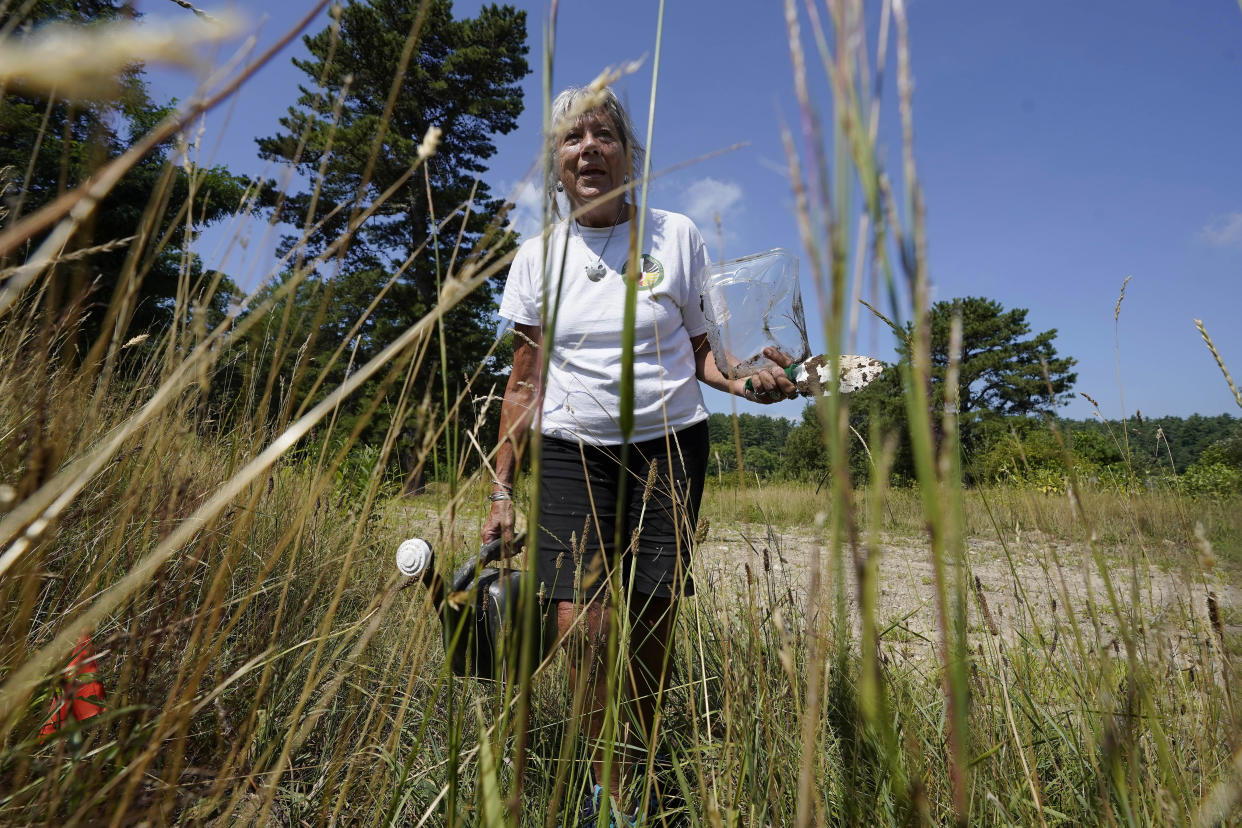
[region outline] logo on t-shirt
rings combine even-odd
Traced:
[[[641,271],[639,275],[637,288],[641,290],[651,290],[661,283],[664,277],[664,269],[662,264],[654,257],[649,254],[643,254]],[[622,273],[628,273],[629,265],[628,260],[622,269]]]

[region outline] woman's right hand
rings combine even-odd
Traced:
[[[480,535],[484,545],[500,539],[502,543],[502,556],[507,557],[515,555],[516,506],[512,498],[514,481],[521,464],[521,455],[535,414],[539,407],[541,396],[541,367],[542,329],[537,325],[514,324],[514,365],[508,379],[501,408],[499,439],[492,473],[491,508]]]
[[[481,543],[486,545],[498,538],[502,538],[502,558],[512,557],[517,551],[513,543],[515,535],[516,519],[516,509],[513,499],[492,501],[490,512],[481,532]]]

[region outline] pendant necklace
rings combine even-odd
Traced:
[[[603,247],[594,264],[585,265],[585,272],[588,279],[593,282],[598,282],[603,279],[607,272],[607,268],[602,261],[603,256],[625,209],[626,202],[622,201],[616,217],[612,225]],[[575,225],[578,229],[579,237],[590,253],[590,249],[582,235],[580,225],[575,221]]]

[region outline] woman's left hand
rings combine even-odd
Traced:
[[[769,367],[743,380],[743,397],[761,404],[769,404],[788,399],[792,399],[798,396],[796,385],[788,378],[784,371],[794,361],[778,349],[770,347],[764,349],[763,355],[778,367]],[[749,387],[749,391],[744,390]]]

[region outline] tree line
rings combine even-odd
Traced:
[[[1056,411],[1072,397],[1074,359],[1056,353],[1056,329],[1033,333],[1023,309],[1005,309],[999,302],[979,296],[935,302],[929,314],[927,351],[932,365],[930,389],[933,422],[948,412],[955,414],[964,474],[968,483],[1003,483],[1032,486],[1049,491],[1062,488],[1070,473],[1089,483],[1130,487],[1174,477],[1191,490],[1220,493],[1242,491],[1242,421],[1232,415],[1146,418],[1139,412],[1125,420],[1060,418]],[[797,422],[744,414],[734,420],[716,413],[711,416],[712,467],[720,481],[739,470],[759,478],[822,481],[830,468],[818,406],[808,403]],[[903,367],[912,357],[914,326],[897,329],[899,362],[888,366],[875,383],[849,396],[850,474],[856,482],[868,481],[880,450],[892,451],[891,478],[899,485],[916,477],[906,433],[906,392]],[[957,384],[946,388],[951,363],[956,366]],[[955,324],[958,328],[957,354],[953,354]]]
[[[1030,470],[1063,468],[1066,454],[1087,469],[1128,469],[1141,476],[1184,473],[1201,462],[1242,468],[1242,419],[1228,415],[1144,418],[1124,420],[1004,417],[989,420],[979,453],[965,457],[968,472],[975,480],[997,482],[1009,477],[1020,478]],[[740,466],[747,474],[766,479],[814,480],[828,473],[828,461],[816,406],[808,402],[799,421],[762,415],[712,413],[708,421],[711,437],[711,471],[722,476],[734,474]],[[851,460],[855,471],[865,480],[870,471],[864,443],[866,432],[852,436]],[[866,410],[852,415],[854,424],[867,424],[871,414]],[[908,472],[898,470],[899,481],[913,479]]]

